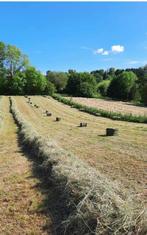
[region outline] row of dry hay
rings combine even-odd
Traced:
[[[147,216],[144,206],[139,199],[132,197],[130,194],[126,193],[122,186],[112,182],[97,171],[78,158],[58,147],[54,142],[46,140],[35,131],[29,123],[24,120],[22,113],[20,113],[14,100],[10,98],[11,111],[16,122],[20,130],[20,135],[24,144],[34,156],[41,160],[42,164],[42,167],[48,176],[48,181],[53,183],[62,195],[62,197],[66,202],[65,215],[63,221],[61,221],[61,228],[62,234],[78,234],[83,235],[98,234],[146,234],[147,230],[145,223]]]

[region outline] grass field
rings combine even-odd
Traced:
[[[80,112],[56,101],[52,98],[36,97],[31,98],[32,102],[39,105],[40,109],[33,108],[27,103],[25,97],[15,97],[19,109],[23,114],[24,118],[30,122],[39,133],[55,141],[61,147],[75,154],[80,158],[89,163],[89,164],[102,172],[113,180],[119,181],[123,183],[125,187],[135,192],[142,192],[146,186],[146,175],[147,147],[146,143],[147,135],[147,128],[146,124],[135,124],[118,121],[113,121],[105,118],[97,117]],[[119,129],[119,136],[111,137],[105,137],[105,129],[108,127],[114,127]],[[88,128],[82,128],[78,127],[81,121],[88,122]],[[53,115],[50,117],[46,117],[43,113],[45,110],[49,110]],[[63,119],[59,122],[55,122],[56,115]]]
[[[147,135],[147,128],[146,124],[132,123],[120,121],[116,121],[105,118],[93,116],[89,114],[81,112],[57,101],[50,97],[30,96],[32,104],[28,104],[28,99],[24,97],[19,97],[17,96],[13,98],[16,103],[17,108],[24,120],[28,122],[33,129],[39,133],[40,137],[44,138],[65,151],[71,153],[70,157],[72,158],[72,154],[77,156],[76,161],[79,161],[82,170],[82,162],[88,164],[93,171],[102,174],[105,178],[118,185],[122,191],[126,191],[131,197],[134,196],[140,199],[145,206],[147,193],[146,189],[147,171],[147,147],[146,143]],[[4,171],[1,177],[5,177],[5,168],[9,168],[12,164],[13,169],[12,173],[16,173],[16,183],[12,184],[11,181],[11,174],[8,178],[7,183],[11,193],[8,196],[15,207],[15,193],[17,193],[23,197],[23,194],[20,189],[15,192],[15,188],[19,182],[19,177],[22,165],[24,173],[21,176],[22,187],[25,184],[27,188],[28,192],[26,200],[33,196],[37,198],[35,203],[38,205],[43,198],[38,192],[30,191],[31,186],[36,183],[36,179],[32,181],[28,180],[31,173],[31,168],[30,164],[22,154],[17,143],[16,127],[9,112],[8,97],[3,97],[2,101],[2,113],[6,114],[4,120],[6,123],[3,129],[5,132],[1,132],[1,136],[4,140],[6,134],[10,136],[7,144],[1,140],[1,144],[4,149],[0,156],[1,166]],[[33,222],[37,229],[34,234],[47,234],[39,230],[46,219],[48,219],[44,215],[39,218],[41,224],[37,224],[39,214],[35,214],[33,219],[28,213],[26,218],[30,218],[30,224],[26,225],[25,225],[28,230]],[[105,130],[109,127],[119,128],[119,136],[107,137],[105,135]],[[88,126],[83,128],[79,127],[80,122],[87,122]],[[11,140],[12,150],[7,150],[7,145]],[[47,110],[52,113],[52,116],[46,116],[44,112]],[[56,117],[60,117],[61,121],[57,122],[55,121]],[[6,151],[6,156],[5,161],[3,158],[3,152]],[[23,214],[21,207],[17,215]],[[16,229],[16,227],[13,222],[9,224]],[[1,223],[1,228],[6,220],[5,219]],[[4,201],[4,195],[2,192],[1,197]],[[8,212],[4,211],[5,216],[6,218]],[[13,162],[11,158],[11,153],[13,153]],[[39,106],[38,108],[34,107],[35,104]],[[5,133],[9,129],[10,133]],[[2,186],[2,191],[4,191],[4,186]],[[61,157],[59,155],[61,163],[62,163]],[[9,122],[6,120],[8,116]],[[52,221],[50,217],[48,221]],[[8,201],[8,206],[11,205]],[[19,202],[16,206],[19,207]],[[64,156],[62,156],[65,162]],[[74,162],[74,156],[72,162]],[[35,192],[38,196],[35,196]],[[27,220],[24,222],[27,224]]]
[[[125,113],[128,114],[136,115],[147,116],[147,107],[144,107],[136,106],[128,102],[117,101],[107,100],[100,99],[88,98],[76,97],[72,97],[72,100],[76,102],[90,107],[95,107],[104,110],[108,111],[119,112],[123,114]]]

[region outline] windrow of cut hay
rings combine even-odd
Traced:
[[[10,109],[17,124],[20,130],[19,132],[24,144],[34,156],[41,160],[41,166],[48,177],[48,182],[52,182],[62,195],[63,200],[65,200],[66,209],[65,207],[66,216],[63,216],[63,221],[61,221],[60,234],[64,234],[71,235],[75,234],[79,235],[102,234],[114,234],[118,235],[127,234],[146,234],[145,221],[146,217],[145,213],[145,209],[141,202],[129,195],[124,191],[122,186],[109,180],[104,176],[81,160],[77,157],[63,150],[54,143],[43,138],[35,131],[29,123],[24,120],[23,116],[18,110],[14,99],[10,98]]]
[[[113,120],[118,120],[131,122],[142,123],[147,123],[147,116],[139,115],[133,115],[131,112],[130,114],[118,112],[108,111],[101,109],[99,109],[95,107],[90,107],[76,102],[71,99],[73,98],[69,99],[61,96],[62,95],[54,94],[52,97],[60,102],[61,102],[72,107],[84,112],[97,116],[99,116],[109,118]]]

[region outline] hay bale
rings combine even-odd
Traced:
[[[60,121],[62,119],[60,117],[56,117],[56,121]]]
[[[52,113],[47,110],[45,112],[46,116],[52,116]]]
[[[46,113],[46,116],[52,116],[52,113],[48,113],[50,112]]]
[[[87,123],[81,122],[79,126],[82,127],[87,127]]]
[[[35,104],[34,107],[39,108],[39,106]]]
[[[118,129],[112,128],[106,128],[106,136],[113,136],[118,135]]]

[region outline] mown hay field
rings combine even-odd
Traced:
[[[85,105],[90,107],[94,107],[100,109],[110,112],[115,112],[125,114],[131,114],[137,116],[147,116],[147,107],[136,106],[128,102],[117,101],[107,100],[91,98],[73,97],[72,96],[72,100],[80,104]],[[65,98],[71,99],[71,97],[67,97]]]
[[[0,119],[0,235],[13,234],[17,235],[24,234],[28,234],[49,235],[53,234],[53,226],[52,217],[46,214],[46,207],[42,208],[44,204],[45,196],[39,189],[38,185],[42,182],[34,175],[33,170],[33,166],[32,162],[28,159],[27,155],[23,152],[20,146],[18,138],[18,129],[9,110],[9,106],[10,106],[8,97],[3,97],[0,101],[0,108],[2,119],[2,123]]]
[[[100,117],[96,117],[86,113],[81,112],[57,101],[50,97],[30,96],[32,104],[28,103],[26,98],[22,97],[15,97],[15,99],[18,109],[22,114],[26,121],[28,121],[39,134],[51,140],[64,149],[77,156],[102,173],[108,178],[121,183],[123,187],[135,194],[140,194],[144,199],[146,194],[147,164],[147,147],[146,143],[147,135],[147,125],[145,124],[130,123],[121,121],[116,121]],[[107,137],[105,135],[105,130],[109,127],[119,128],[119,136]],[[80,128],[79,126],[80,122],[87,122],[87,127]],[[46,110],[52,113],[52,116],[46,116],[45,113]],[[56,122],[56,116],[61,118],[60,122]],[[35,104],[39,106],[38,108],[34,107]]]

